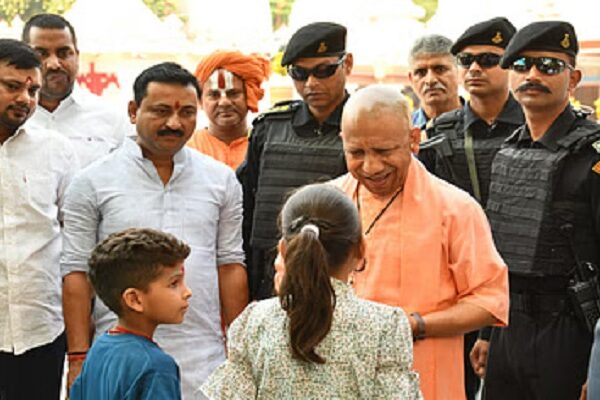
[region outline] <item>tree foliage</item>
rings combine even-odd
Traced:
[[[438,0],[412,0],[414,4],[421,7],[425,9],[425,14],[421,19],[420,17],[419,21],[425,23],[431,19],[437,10],[438,6]]]
[[[147,7],[151,9],[154,14],[161,18],[165,17],[172,14],[177,13],[178,9],[180,5],[178,0],[143,0]]]
[[[20,16],[22,20],[27,20],[33,15],[44,12],[62,14],[69,10],[76,0],[0,0],[0,20],[4,20],[11,23],[16,16]],[[146,5],[158,16],[162,18],[177,11],[179,0],[143,0]]]
[[[24,21],[34,15],[43,12],[62,14],[68,10],[75,2],[77,0],[0,0],[0,19],[4,20],[11,23],[16,16],[20,16]]]
[[[270,0],[270,7],[271,11],[273,31],[279,28],[283,25],[287,25],[289,20],[289,16],[291,12],[293,6],[294,0]]]

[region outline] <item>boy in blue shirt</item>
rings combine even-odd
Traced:
[[[149,229],[129,229],[109,236],[94,249],[89,260],[89,278],[98,296],[119,317],[117,326],[98,338],[87,354],[69,354],[69,356],[86,358],[81,373],[71,388],[71,400],[154,399],[181,399],[179,368],[173,358],[161,350],[152,339],[154,331],[159,324],[175,324],[182,323],[191,293],[184,281],[184,261],[190,253],[190,247],[169,234]]]

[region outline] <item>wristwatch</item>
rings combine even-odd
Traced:
[[[417,324],[415,333],[413,333],[413,341],[423,340],[425,337],[425,322],[421,315],[417,312],[414,312],[409,315],[415,320]]]

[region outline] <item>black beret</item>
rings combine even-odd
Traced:
[[[502,58],[500,64],[502,68],[508,68],[513,61],[523,52],[528,50],[547,51],[564,53],[575,58],[579,50],[578,43],[574,28],[570,23],[561,21],[542,21],[532,23],[517,31],[508,45]]]
[[[345,50],[346,34],[347,30],[344,26],[330,22],[318,22],[304,26],[294,33],[290,39],[287,45],[281,61],[282,66],[289,65],[299,58],[304,58],[325,57],[342,54]]]
[[[454,55],[458,54],[461,50],[470,45],[488,45],[505,48],[517,30],[510,21],[503,17],[497,17],[486,21],[478,23],[468,28],[456,41],[451,48],[451,53]]]

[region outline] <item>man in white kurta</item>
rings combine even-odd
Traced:
[[[28,126],[53,130],[69,139],[75,149],[82,167],[107,154],[121,144],[125,135],[133,134],[133,127],[129,124],[125,110],[117,112],[115,107],[79,86],[76,82],[79,66],[79,53],[75,31],[68,21],[59,15],[51,14],[39,14],[28,20],[23,29],[22,39],[34,48],[42,60],[42,87],[40,91],[39,105],[27,124]]]
[[[138,133],[137,139],[126,138],[123,145],[111,154],[91,165],[75,178],[67,193],[65,203],[65,243],[61,266],[64,282],[64,311],[70,352],[85,352],[89,346],[90,288],[86,278],[87,260],[95,245],[112,233],[135,227],[152,228],[170,233],[189,244],[192,250],[185,263],[186,281],[193,293],[185,320],[181,325],[159,326],[154,337],[161,348],[174,357],[181,369],[183,399],[195,399],[200,386],[213,369],[225,360],[225,349],[221,324],[221,313],[227,325],[247,305],[248,295],[241,231],[242,215],[242,191],[234,173],[229,167],[184,145],[194,131],[196,122],[198,88],[196,78],[176,64],[164,63],[151,67],[138,76],[134,85],[135,100],[130,103],[129,111]],[[103,333],[116,322],[116,316],[97,298],[93,312],[97,333]],[[74,362],[69,364],[69,381],[74,380],[81,366]]]
[[[58,399],[64,359],[65,342],[61,303],[61,283],[59,269],[61,242],[62,207],[65,190],[79,165],[69,141],[51,132],[22,127],[35,108],[41,83],[40,64],[35,54],[27,45],[14,40],[0,39],[0,399]]]

